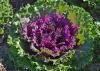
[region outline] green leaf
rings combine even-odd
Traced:
[[[4,34],[4,29],[2,28],[0,28],[0,35]]]

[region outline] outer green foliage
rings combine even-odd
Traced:
[[[100,17],[100,0],[65,0],[68,4],[73,5],[79,6],[84,8],[86,10],[91,13],[91,15],[95,18],[93,19],[100,20],[99,15]]]
[[[4,34],[4,29],[3,28],[4,24],[8,23],[11,18],[12,18],[13,14],[13,12],[9,3],[9,0],[0,0],[0,34]]]
[[[0,0],[0,24],[3,24],[8,22],[12,16],[12,11],[11,7],[9,3],[9,0]]]
[[[97,38],[95,38],[94,45],[95,43],[94,47],[93,51],[94,49],[94,58],[93,62],[98,63],[100,62],[100,21],[98,21],[96,22],[99,27],[98,26],[99,30],[98,34],[99,34]]]
[[[0,35],[4,34],[4,31],[1,27],[0,30]]]
[[[39,0],[34,4],[36,5],[29,6],[31,5],[27,5],[24,9],[23,7],[18,13],[17,16],[21,16],[30,17],[31,14],[33,17],[39,15],[43,15],[43,13],[42,11],[46,9],[43,8],[51,9],[51,11],[57,10],[54,8],[57,8],[59,12],[63,15],[64,14],[68,15],[68,18],[74,23],[78,23],[80,26],[80,28],[78,32],[77,38],[80,39],[79,44],[77,45],[81,46],[80,49],[76,50],[71,50],[63,56],[60,58],[56,60],[51,60],[54,62],[52,63],[48,63],[44,62],[38,57],[30,55],[24,51],[25,45],[25,41],[21,40],[21,36],[18,30],[19,29],[21,29],[21,26],[19,18],[15,17],[14,18],[14,19],[9,30],[8,42],[10,49],[9,48],[10,52],[12,58],[10,59],[14,60],[14,64],[15,64],[19,67],[21,67],[25,69],[28,69],[32,71],[75,71],[75,70],[77,71],[83,68],[92,61],[92,47],[94,39],[98,36],[97,35],[98,29],[95,28],[97,27],[93,21],[93,20],[89,13],[87,12],[82,8],[81,8],[74,6],[70,6],[63,2],[64,1],[48,0]],[[44,11],[46,12],[48,10]]]

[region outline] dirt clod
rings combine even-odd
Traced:
[[[6,71],[6,69],[5,69],[3,64],[1,62],[0,65],[0,71]]]

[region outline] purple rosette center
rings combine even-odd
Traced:
[[[38,53],[42,55],[43,56],[48,57],[53,56],[51,57],[56,57],[61,55],[68,51],[68,50],[73,48],[76,44],[76,36],[78,28],[78,25],[76,24],[71,23],[67,18],[61,15],[57,12],[56,14],[51,15],[47,15],[40,17],[35,21],[33,23],[33,21],[28,23],[23,26],[23,33],[24,39],[28,41],[28,42],[31,43],[30,47],[28,48],[33,50],[33,51]]]

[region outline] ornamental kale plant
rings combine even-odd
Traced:
[[[17,68],[21,68],[25,70],[36,71],[72,71],[72,70],[76,71],[81,70],[92,61],[93,57],[92,58],[93,44],[94,39],[99,35],[97,35],[98,31],[97,27],[89,13],[87,12],[82,8],[74,6],[70,6],[61,0],[60,1],[52,0],[51,1],[47,0],[48,1],[43,0],[39,0],[33,5],[27,5],[27,6],[22,8],[16,13],[14,17],[11,25],[9,31],[8,40],[9,50],[11,59],[17,67]]]

